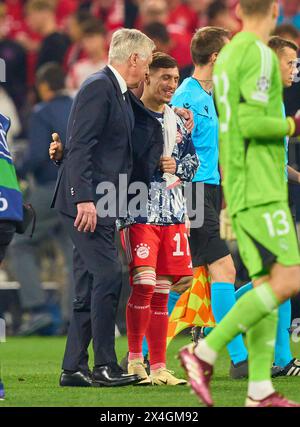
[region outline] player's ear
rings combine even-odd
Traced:
[[[238,19],[242,20],[242,11],[240,5],[240,3],[238,3],[235,9],[236,17],[237,15]]]
[[[218,55],[217,51],[216,53],[215,51],[211,56],[210,62],[211,60],[212,65],[214,65],[217,59]]]
[[[150,77],[149,73],[146,73],[145,75],[145,79],[144,80],[145,84],[149,86],[150,84]]]
[[[280,8],[278,0],[277,0],[273,2],[272,7],[272,16],[274,20],[277,20],[279,18],[280,12]]]

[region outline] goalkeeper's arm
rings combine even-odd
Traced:
[[[253,106],[246,103],[240,103],[238,111],[238,116],[239,126],[243,137],[248,139],[253,138],[263,139],[276,138],[283,138],[286,136],[296,136],[300,135],[300,117],[277,118],[266,116],[265,109],[257,106]]]

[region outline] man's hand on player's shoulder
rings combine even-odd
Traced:
[[[189,133],[191,133],[194,127],[193,111],[183,108],[181,108],[175,107],[174,109],[175,113],[184,119],[185,119],[185,127]]]

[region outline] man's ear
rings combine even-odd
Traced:
[[[131,66],[136,67],[137,65],[138,54],[137,53],[133,53],[129,58],[130,64]]]
[[[242,20],[243,16],[240,4],[238,3],[235,9],[235,12],[238,19]]]

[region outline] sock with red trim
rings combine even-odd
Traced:
[[[155,370],[166,366],[166,348],[168,324],[168,304],[169,292],[171,285],[171,281],[165,280],[157,280],[156,287],[151,300],[151,316],[146,335],[149,346],[150,362],[151,370]]]
[[[135,274],[132,278],[132,291],[127,304],[126,313],[126,319],[129,354],[129,360],[143,357],[142,352],[142,344],[143,338],[147,329],[151,313],[150,306],[152,297],[156,283],[156,275],[154,271],[150,270],[149,271],[145,271]]]

